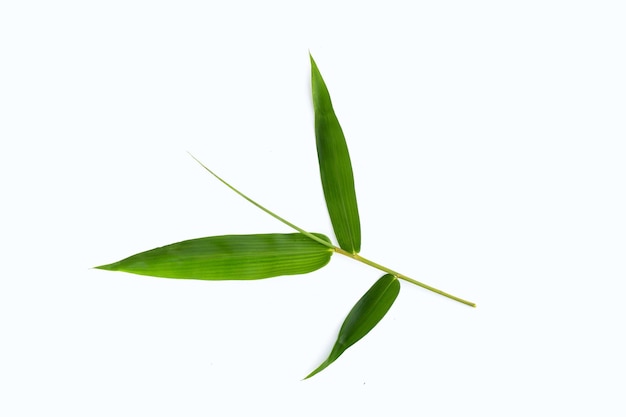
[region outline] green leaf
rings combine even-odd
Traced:
[[[312,56],[310,56],[311,68],[312,94],[315,117],[315,129],[318,158],[322,185],[331,222],[340,247],[345,250],[352,253],[359,253],[361,244],[361,236],[360,223],[352,168],[349,154],[343,131],[335,114],[327,87]]]
[[[305,274],[316,270],[326,265],[330,260],[333,250],[300,233],[291,234],[267,234],[215,236],[183,241],[136,254],[118,262],[97,267],[99,269],[128,272],[136,274],[170,278],[214,280],[244,280],[259,279],[285,275]],[[314,235],[326,241],[330,241],[325,235],[315,233]]]
[[[324,369],[332,363],[346,350],[366,335],[369,331],[373,329],[384,316],[390,308],[396,299],[400,289],[400,285],[398,280],[394,275],[386,274],[375,283],[354,306],[346,318],[341,328],[336,342],[329,356],[321,365],[308,375],[305,379],[310,378]]]

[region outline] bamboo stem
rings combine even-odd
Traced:
[[[421,282],[393,270],[368,259],[356,254],[351,253],[336,247],[335,251],[341,254],[356,260],[380,270],[393,275],[398,278],[416,285],[428,290],[464,304],[472,307],[476,307],[476,304],[453,295]]]
[[[387,273],[391,274],[398,278],[448,298],[472,307],[476,307],[475,303],[465,300],[423,283],[409,277],[361,256],[355,253],[351,253],[340,248],[310,233],[274,213],[250,198],[231,185],[216,174],[191,154],[188,154],[207,171],[225,185],[243,198],[255,206],[286,225],[334,251]]]

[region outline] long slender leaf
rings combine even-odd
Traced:
[[[329,356],[321,365],[308,375],[305,379],[310,378],[324,369],[336,360],[346,350],[366,335],[369,331],[373,329],[384,316],[390,308],[399,294],[400,286],[398,279],[394,275],[386,274],[379,279],[363,296],[352,309],[346,318],[341,328],[337,339]]]
[[[315,116],[315,129],[317,150],[322,184],[327,207],[336,237],[341,248],[352,253],[359,253],[361,244],[361,230],[351,162],[343,131],[335,114],[327,87],[312,56],[311,57],[311,70],[312,94]]]
[[[329,261],[333,250],[300,233],[291,234],[267,234],[215,236],[183,241],[136,254],[117,262],[97,267],[99,269],[128,272],[136,274],[170,278],[214,280],[246,280],[259,279],[285,275],[303,274],[314,271],[326,265]],[[328,237],[315,233],[317,237],[329,241]]]

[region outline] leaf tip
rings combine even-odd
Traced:
[[[301,380],[303,381],[309,379],[323,370],[333,362],[328,360],[325,361],[321,364],[314,370]]]
[[[93,267],[92,269],[96,269],[112,271],[116,271],[117,269],[116,264],[114,263],[112,264],[107,264]]]

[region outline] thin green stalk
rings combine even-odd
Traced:
[[[194,156],[188,152],[191,157],[197,162],[206,170],[221,182],[242,197],[260,209],[281,222],[301,233],[315,241],[334,250],[336,247],[330,243],[316,236],[311,233],[306,231],[274,213],[256,202],[232,186],[220,177],[206,166]]]
[[[465,300],[428,285],[413,279],[409,277],[361,256],[358,254],[353,254],[340,248],[335,248],[336,252],[356,260],[380,270],[393,275],[398,278],[416,285],[428,290],[436,293],[456,301],[472,307],[476,307],[475,303]]]
[[[413,279],[409,277],[354,253],[346,251],[306,231],[274,213],[250,198],[238,190],[220,177],[206,166],[189,152],[189,155],[207,171],[225,185],[249,202],[268,214],[286,225],[303,234],[313,240],[325,246],[330,248],[336,252],[380,270],[393,275],[401,279],[448,298],[472,307],[476,307],[475,303],[465,300]]]

